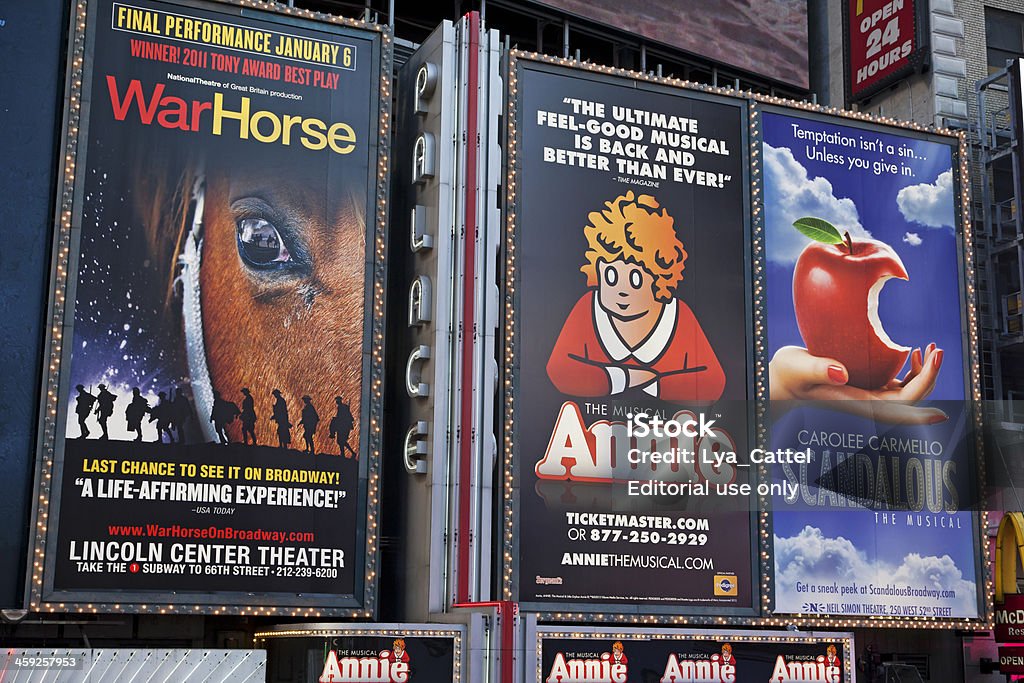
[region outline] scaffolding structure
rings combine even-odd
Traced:
[[[1021,60],[1017,60],[976,83],[977,112],[970,128],[971,154],[974,165],[973,185],[975,229],[976,296],[981,326],[980,357],[986,428],[987,478],[995,509],[1020,509],[1024,480],[1024,416],[1024,320],[1022,316],[1021,294],[1024,281],[1024,222],[1021,209],[1024,162],[1024,108],[1022,102]]]
[[[976,209],[979,219],[976,234],[978,305],[981,315],[982,337],[981,356],[986,412],[992,426],[1002,431],[1021,432],[1024,428],[1024,323],[1021,294],[1024,277],[1024,222],[1021,214],[1023,149],[1020,62],[1018,60],[976,84],[977,112],[973,143],[978,172],[975,184]]]

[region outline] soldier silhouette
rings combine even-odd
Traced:
[[[248,444],[251,436],[252,445],[257,445],[255,430],[257,418],[254,407],[254,400],[248,388],[242,388],[241,392],[244,396],[242,401],[240,417],[242,428],[243,443]]]
[[[210,420],[214,425],[218,440],[222,444],[226,445],[230,442],[226,431],[226,427],[239,415],[240,411],[237,405],[222,398],[219,392],[215,391],[213,393],[214,400]]]
[[[142,431],[142,421],[145,415],[151,411],[148,401],[142,396],[138,387],[132,388],[132,398],[129,404],[126,408],[125,413],[128,431],[132,431],[136,432],[136,436],[135,441],[140,442],[143,440]]]
[[[80,429],[80,438],[87,438],[90,433],[86,421],[96,400],[95,396],[88,392],[82,384],[75,386],[77,391],[75,411]]]
[[[162,443],[165,432],[167,436],[168,443],[174,443],[174,438],[171,428],[171,424],[173,417],[173,407],[165,392],[162,391],[158,393],[159,402],[150,410],[150,422],[156,422],[158,437],[157,441]]]
[[[335,400],[337,408],[335,416],[331,420],[329,425],[330,431],[329,438],[336,439],[339,447],[340,454],[345,455],[346,458],[358,457],[358,454],[348,443],[349,436],[354,425],[354,420],[349,406],[343,402],[342,397],[336,395]]]
[[[306,395],[301,398],[305,404],[302,410],[300,424],[304,429],[305,451],[303,452],[315,455],[314,436],[320,420],[320,418],[313,404],[310,396]]]
[[[109,439],[107,424],[108,419],[113,413],[116,396],[108,390],[105,384],[99,384],[96,396],[96,407],[95,414],[100,425],[102,434],[100,439],[107,440]]]
[[[289,420],[287,405],[279,389],[275,388],[272,392],[275,398],[272,408],[272,415],[270,419],[277,423],[277,431],[279,447],[283,449],[289,447],[291,440],[291,436],[290,431],[293,425]]]
[[[177,387],[174,391],[174,399],[171,405],[172,422],[177,435],[177,443],[184,443],[184,432],[185,424],[192,418],[192,406],[182,387]]]

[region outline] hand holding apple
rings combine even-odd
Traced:
[[[933,389],[942,361],[943,351],[930,344],[925,350],[915,349],[911,355],[911,368],[902,380],[893,379],[884,387],[874,390],[868,390],[848,385],[848,370],[841,362],[833,358],[816,357],[803,348],[795,346],[782,347],[777,351],[769,364],[769,381],[771,401],[791,401],[800,400],[829,402],[829,407],[883,422],[898,424],[933,424],[947,420],[948,416],[940,409],[913,405],[928,396]]]

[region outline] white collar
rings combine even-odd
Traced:
[[[595,289],[593,300],[595,322],[598,339],[611,359],[616,362],[620,362],[630,357],[649,365],[659,358],[667,348],[675,333],[677,300],[673,298],[663,306],[658,320],[653,329],[643,341],[635,348],[630,348],[616,330],[609,315],[598,303],[599,295]]]

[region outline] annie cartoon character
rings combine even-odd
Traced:
[[[616,664],[627,664],[628,660],[624,653],[624,647],[622,641],[615,641],[612,646],[612,661]]]
[[[406,645],[404,639],[398,638],[393,641],[392,654],[393,660],[397,662],[409,662],[409,656],[405,649]]]
[[[837,649],[834,644],[830,644],[826,650],[826,665],[830,667],[839,667],[841,663],[837,655]]]
[[[732,647],[730,643],[726,643],[722,645],[721,652],[721,660],[723,664],[728,665],[735,665],[736,661],[732,654]]]
[[[569,313],[547,363],[548,376],[559,391],[573,396],[588,397],[612,396],[638,390],[656,398],[680,402],[712,402],[721,397],[725,384],[725,374],[703,330],[688,305],[674,295],[683,279],[686,251],[675,229],[674,220],[653,196],[628,193],[604,204],[606,209],[590,213],[584,231],[589,246],[581,271],[586,275],[588,289]]]

